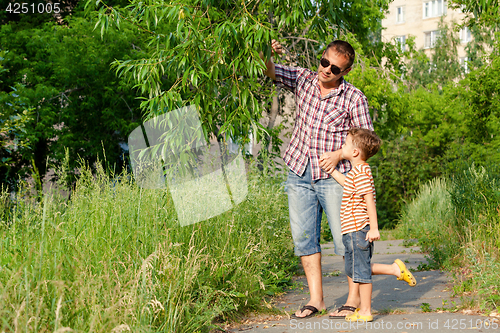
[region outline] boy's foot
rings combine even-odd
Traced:
[[[344,305],[334,311],[333,313],[329,314],[329,318],[334,319],[343,319],[350,315],[354,313],[356,309],[356,307]]]
[[[345,317],[345,320],[348,321],[356,321],[369,322],[373,321],[373,316],[371,315],[360,315],[358,311],[361,309],[358,309],[360,308],[356,309],[354,313]]]
[[[417,284],[416,280],[413,275],[407,268],[405,264],[399,259],[397,259],[393,262],[399,267],[401,275],[396,279],[400,280],[403,280],[408,283],[411,287],[413,287]]]

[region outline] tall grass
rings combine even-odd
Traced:
[[[101,167],[95,175],[84,167],[70,200],[47,194],[38,202],[22,191],[13,198],[3,191],[0,200],[0,332],[126,332],[183,332],[208,331],[217,320],[224,319],[242,310],[258,308],[264,296],[278,291],[289,281],[290,273],[297,263],[292,251],[293,247],[288,228],[288,213],[286,197],[281,185],[282,179],[265,177],[253,171],[249,177],[249,191],[247,199],[232,210],[212,219],[185,227],[179,227],[173,204],[168,192],[139,189],[129,175],[121,175],[118,180],[107,175]]]
[[[456,235],[452,227],[454,216],[454,212],[449,191],[450,187],[447,181],[442,178],[436,178],[421,186],[415,199],[408,204],[403,211],[401,220],[397,228],[396,234],[402,238],[415,238],[419,240],[419,244],[423,250],[429,252],[428,261],[431,268],[437,268],[447,262],[447,259],[456,254],[453,244],[457,242]]]
[[[424,250],[429,252],[430,268],[446,267],[456,269],[459,273],[459,283],[453,288],[457,294],[474,291],[477,295],[478,305],[485,309],[500,308],[500,177],[495,168],[478,167],[473,164],[463,169],[459,170],[447,179],[436,179],[422,186],[415,200],[407,205],[397,229],[401,236],[408,238],[418,238]]]

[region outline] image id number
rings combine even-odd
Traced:
[[[464,319],[449,319],[444,323],[444,327],[448,329],[462,329],[460,330],[467,329],[488,329],[495,330],[499,328],[498,322],[492,320],[486,319],[485,320],[481,319],[475,319],[477,320],[472,319],[468,320]]]
[[[9,3],[6,9],[7,13],[20,14],[24,14],[33,13],[31,14],[40,13],[38,14],[47,13],[53,13],[57,14],[61,12],[60,7],[59,8],[60,3],[52,3],[54,4],[48,3],[31,4],[25,3]]]

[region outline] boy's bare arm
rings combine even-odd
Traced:
[[[370,242],[375,241],[380,239],[380,234],[378,228],[378,224],[376,208],[374,196],[372,192],[368,193],[363,196],[367,206],[367,211],[369,218],[370,225],[370,229],[367,234],[365,240],[368,240]]]
[[[336,169],[334,169],[333,172],[329,173],[341,186],[344,186],[344,184],[346,176],[341,173]]]

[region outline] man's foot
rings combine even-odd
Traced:
[[[299,315],[293,314],[290,316],[294,319],[303,319],[314,316],[319,312],[317,308],[311,305],[307,305],[303,307],[298,311]],[[305,312],[309,314],[303,315]]]
[[[313,302],[302,307],[299,311],[298,309],[291,317],[295,319],[301,319],[310,317],[315,315],[319,312],[324,310],[326,308],[323,301],[316,304]]]
[[[353,306],[343,305],[337,309],[332,313],[329,314],[329,318],[334,319],[344,319],[345,317],[354,313],[356,309],[357,308]]]
[[[413,275],[407,268],[405,264],[399,259],[396,259],[394,263],[398,266],[400,274],[398,274],[398,280],[403,280],[408,283],[411,287],[413,287],[417,284],[416,280]]]

